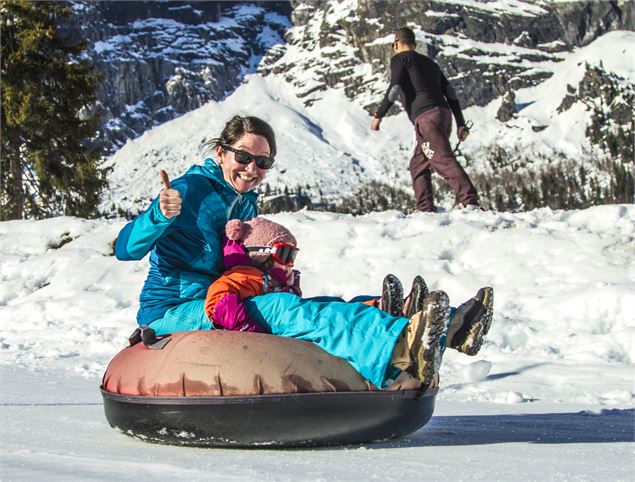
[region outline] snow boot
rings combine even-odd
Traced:
[[[470,356],[476,355],[480,349],[483,342],[484,337],[488,332],[492,323],[493,313],[493,301],[494,297],[493,288],[489,287],[484,287],[479,289],[475,297],[467,301],[457,308],[451,323],[448,329],[446,340],[446,345]]]
[[[417,275],[413,280],[411,291],[404,302],[404,317],[411,318],[416,313],[422,310],[425,298],[429,295],[429,290],[425,281],[421,276]]]
[[[444,333],[447,325],[450,311],[448,295],[442,291],[434,291],[424,301],[423,309],[411,317],[410,321],[406,328],[413,365],[410,369],[412,374],[422,382],[421,392],[438,383],[438,374],[440,369],[443,351],[439,341]]]
[[[402,285],[398,278],[392,274],[388,274],[383,280],[381,300],[380,303],[381,309],[394,316],[403,316],[403,290]]]

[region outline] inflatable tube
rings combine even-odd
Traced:
[[[229,447],[285,447],[361,443],[402,436],[415,431],[427,423],[433,413],[436,390],[429,390],[421,398],[416,390],[382,391],[371,385],[344,360],[331,356],[312,343],[269,335],[220,331],[193,331],[170,335],[152,349],[141,343],[126,348],[114,357],[106,371],[101,389],[106,417],[110,425],[128,435],[152,442],[194,446]]]

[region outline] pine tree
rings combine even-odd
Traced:
[[[69,21],[73,13],[66,3],[56,2],[13,0],[0,2],[1,27],[1,140],[0,173],[0,219],[39,218],[63,214],[90,217],[95,215],[99,194],[106,185],[105,170],[99,166],[100,153],[94,141],[100,117],[91,112],[99,79],[95,69],[80,56],[86,45],[62,34],[60,27]]]

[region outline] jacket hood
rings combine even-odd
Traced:
[[[202,175],[208,178],[213,182],[225,190],[227,190],[234,194],[238,194],[240,197],[250,199],[255,202],[259,194],[254,190],[244,193],[238,193],[230,184],[225,181],[221,168],[212,158],[206,158],[204,161],[204,165],[195,165],[189,168],[186,174],[191,174]]]

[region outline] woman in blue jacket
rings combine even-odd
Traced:
[[[151,326],[157,334],[213,328],[204,311],[205,296],[209,285],[223,273],[222,242],[227,221],[231,219],[249,220],[257,214],[255,189],[262,181],[273,164],[276,153],[275,135],[270,125],[256,117],[235,116],[228,121],[219,137],[210,141],[218,160],[206,159],[203,166],[193,166],[181,177],[170,182],[166,173],[161,171],[163,190],[147,209],[122,229],[116,242],[115,253],[119,260],[139,260],[150,252],[150,269],[140,296],[140,307],[137,317],[138,324]],[[329,302],[304,299],[290,293],[276,293],[255,297],[245,303],[251,315],[273,334],[311,341],[331,354],[345,359],[375,386],[384,387],[409,365],[411,356],[415,358],[414,375],[428,385],[439,370],[441,354],[440,339],[448,321],[449,307],[444,292],[436,292],[429,297],[427,309],[413,317],[413,321],[358,303]],[[486,332],[491,320],[491,299],[480,299],[478,320],[482,326],[471,326],[464,336],[459,326],[455,331],[461,339],[449,345],[461,346],[473,331]]]

